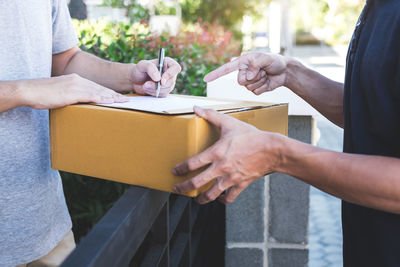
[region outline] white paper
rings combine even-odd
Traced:
[[[171,95],[165,98],[158,98],[150,96],[141,96],[129,97],[130,101],[125,103],[103,104],[98,104],[102,106],[129,109],[143,111],[161,113],[168,113],[168,111],[177,110],[192,110],[194,106],[207,107],[219,105],[225,105],[233,103],[226,101],[221,101],[209,100],[206,98],[200,99],[181,97]]]

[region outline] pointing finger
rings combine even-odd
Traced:
[[[204,81],[206,82],[210,82],[215,80],[221,77],[234,71],[239,70],[240,66],[240,59],[237,59],[224,65],[211,72],[204,77]]]
[[[161,83],[164,87],[171,79],[176,79],[177,75],[180,73],[181,69],[181,68],[177,63],[176,65],[172,65],[172,66],[167,68],[167,69],[163,74],[161,79]]]

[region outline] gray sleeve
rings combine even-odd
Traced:
[[[70,15],[67,4],[65,0],[52,0],[52,53],[55,54],[63,52],[70,49],[79,43],[78,41],[76,33],[73,27]]]

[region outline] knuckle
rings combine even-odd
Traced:
[[[81,78],[78,74],[74,73],[67,76],[69,76],[71,80],[71,81],[76,82],[78,82],[80,79]]]
[[[192,179],[188,181],[189,188],[194,189],[198,187],[198,182],[195,180]]]
[[[141,60],[138,64],[145,66],[149,64],[149,61],[147,60]]]
[[[215,148],[212,152],[212,156],[215,158],[222,158],[224,154],[223,150],[220,148],[219,147]]]
[[[230,179],[236,184],[240,182],[242,178],[242,176],[238,173],[234,173],[230,175]]]
[[[223,181],[222,177],[218,177],[216,180],[215,185],[218,189],[219,193],[220,192],[224,191],[225,187],[224,186],[224,179]]]
[[[185,165],[186,169],[189,171],[194,171],[195,169],[196,164],[196,160],[194,159],[190,159],[192,160],[188,160]]]
[[[246,88],[247,90],[252,91],[254,90],[254,85],[250,84],[251,85],[247,85]]]
[[[206,192],[204,195],[204,197],[208,202],[213,201],[217,198],[216,197],[212,192]]]
[[[242,77],[240,75],[238,78],[238,84],[242,86],[245,86],[246,84],[246,83]]]
[[[220,168],[223,173],[230,173],[233,167],[233,164],[232,163],[228,161],[223,161],[225,162],[221,163]],[[232,174],[229,178],[232,179],[236,176]]]

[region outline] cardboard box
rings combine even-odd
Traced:
[[[214,143],[219,137],[219,131],[203,119],[196,116],[192,110],[183,110],[167,111],[161,114],[83,104],[78,104],[50,111],[50,128],[52,168],[63,171],[156,189],[164,191],[173,192],[173,186],[177,183],[194,176],[195,174],[185,177],[176,177],[171,173],[175,165],[199,153]],[[271,104],[252,102],[235,102],[213,108],[218,110],[238,119],[251,124],[262,130],[281,133],[287,136],[288,122],[288,104]],[[192,191],[186,195],[193,197],[206,190],[210,184],[197,191]],[[183,98],[188,96],[179,96]]]

